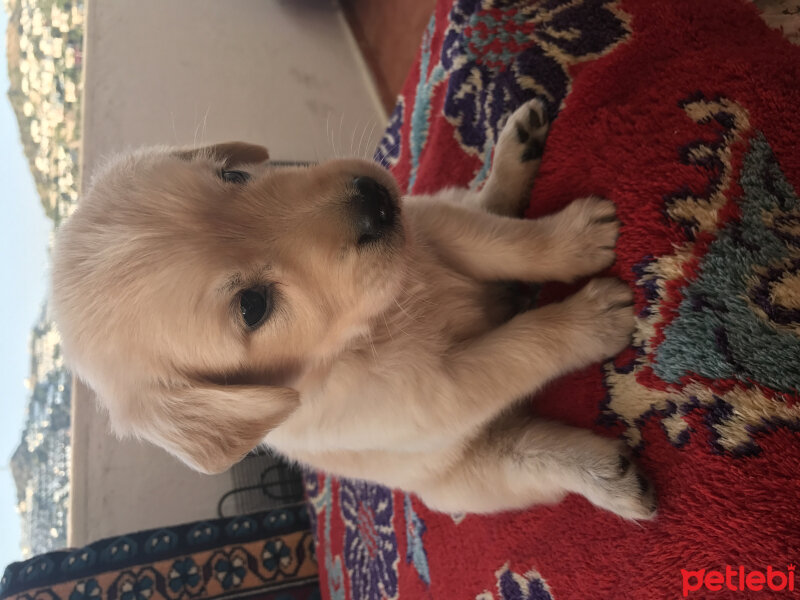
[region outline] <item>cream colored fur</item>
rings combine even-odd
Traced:
[[[548,129],[541,104],[533,100],[511,116],[498,142],[491,176],[481,192],[456,189],[402,199],[398,227],[378,244],[357,246],[347,206],[354,176],[371,176],[401,202],[393,177],[374,163],[343,159],[305,168],[271,167],[263,147],[234,143],[193,151],[150,149],[112,160],[95,178],[77,210],[58,234],[53,271],[53,305],[69,363],[96,391],[117,432],[147,438],[205,473],[223,471],[260,443],[267,444],[294,460],[340,476],[370,480],[416,493],[431,508],[444,511],[491,512],[556,501],[572,491],[625,518],[644,519],[654,515],[654,494],[620,442],[533,416],[524,398],[557,376],[613,356],[627,345],[634,325],[631,290],[615,279],[595,279],[563,302],[519,313],[505,281],[571,281],[606,268],[613,260],[618,227],[612,202],[594,198],[578,199],[559,213],[537,220],[516,219],[539,165],[538,153]],[[252,332],[245,326],[237,304],[243,289],[268,285],[276,306],[266,322]],[[243,186],[220,180],[221,168],[245,170],[252,178]]]

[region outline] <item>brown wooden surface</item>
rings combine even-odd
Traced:
[[[391,112],[409,70],[415,58],[423,33],[433,11],[436,0],[341,0],[342,6],[369,68],[372,72],[382,100],[387,112]]]

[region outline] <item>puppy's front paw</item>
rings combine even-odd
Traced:
[[[552,251],[561,258],[561,267],[556,275],[560,281],[569,281],[598,272],[612,264],[615,259],[615,246],[620,226],[616,216],[616,209],[611,201],[594,197],[589,197],[574,201],[561,211],[552,216],[541,219],[542,224],[548,227],[553,246]]]
[[[499,138],[495,155],[497,161],[524,163],[540,159],[542,155],[549,126],[546,109],[541,99],[535,98],[522,105],[510,116],[503,129]]]
[[[614,356],[629,345],[635,327],[635,318],[633,304],[633,294],[629,287],[620,280],[608,278],[600,278],[592,280],[578,292],[565,301],[568,305],[568,311],[582,339],[576,341],[576,351],[587,354],[586,359],[592,362]]]
[[[542,101],[535,99],[525,103],[510,115],[499,135],[495,149],[491,174],[482,195],[481,203],[486,210],[493,213],[511,216],[518,215],[527,204],[531,185],[538,171],[549,127],[546,109]]]
[[[602,458],[588,468],[587,489],[584,494],[591,502],[626,519],[639,520],[652,519],[656,513],[656,500],[654,487],[631,459],[627,447],[620,443],[613,443],[615,451]]]

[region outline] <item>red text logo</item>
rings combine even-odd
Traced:
[[[729,590],[734,591],[760,591],[764,590],[779,591],[795,591],[795,565],[790,565],[784,570],[776,569],[768,565],[764,571],[756,570],[747,570],[744,566],[734,567],[727,564],[724,571],[703,569],[692,571],[681,568],[683,597],[687,597],[691,592],[695,592],[700,590],[713,591]]]

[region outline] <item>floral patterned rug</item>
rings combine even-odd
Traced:
[[[623,439],[633,448],[658,489],[659,513],[654,522],[628,523],[574,495],[558,505],[490,516],[434,514],[410,494],[319,474],[306,477],[315,517],[323,596],[332,600],[449,598],[487,600],[710,598],[745,598],[760,590],[795,589],[794,565],[800,558],[800,281],[800,123],[800,47],[791,44],[789,32],[759,10],[775,2],[734,0],[440,0],[377,155],[410,193],[437,190],[448,185],[480,186],[487,176],[496,135],[508,114],[522,102],[538,95],[555,116],[527,216],[550,214],[576,197],[597,194],[614,200],[623,225],[616,264],[609,270],[635,289],[638,327],[633,345],[616,359],[564,378],[531,399],[531,411]],[[569,288],[545,285],[543,302],[565,296]]]

